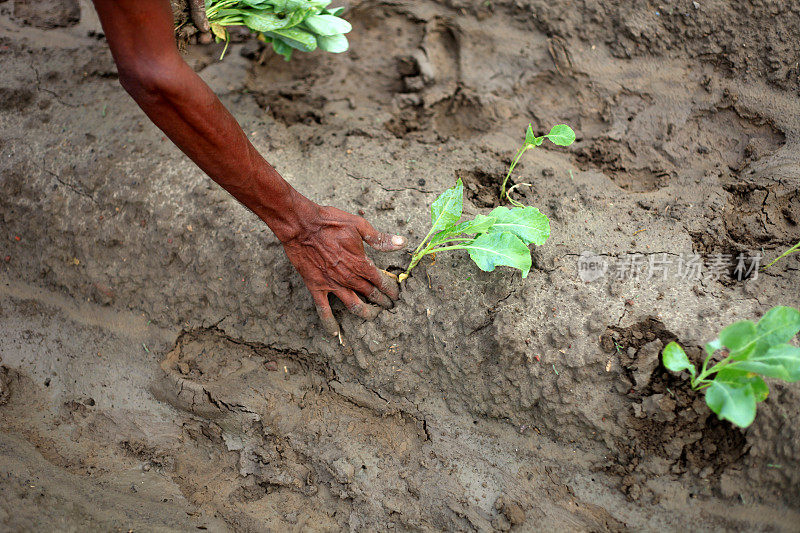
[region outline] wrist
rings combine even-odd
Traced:
[[[284,243],[301,237],[309,232],[317,219],[319,215],[320,206],[307,198],[295,190],[290,188],[284,200],[280,202],[281,206],[279,209],[271,209],[269,213],[259,213],[260,218],[267,224],[279,240]]]

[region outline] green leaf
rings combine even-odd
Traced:
[[[306,52],[310,52],[316,49],[317,45],[316,38],[312,34],[297,28],[289,28],[265,32],[268,35],[274,37],[278,37],[284,42],[291,47]]]
[[[570,126],[563,124],[553,126],[550,132],[546,136],[552,142],[557,145],[564,146],[569,146],[575,141],[576,137],[575,133]]]
[[[299,9],[292,12],[289,17],[289,23],[286,28],[296,26],[302,23],[310,16],[314,14],[316,10],[313,8],[308,9]]]
[[[319,48],[327,52],[338,53],[346,52],[349,48],[349,42],[345,35],[324,36],[318,36],[317,41]]]
[[[345,20],[335,16],[329,15],[312,15],[305,19],[304,24],[313,32],[321,36],[330,36],[349,33],[352,29],[351,24]]]
[[[463,233],[468,234],[478,234],[487,232],[497,221],[496,217],[477,214],[473,220],[460,223],[454,229],[454,234],[459,234]]]
[[[714,380],[706,391],[706,403],[720,418],[728,420],[741,427],[748,427],[755,418],[757,402],[764,401],[769,393],[768,387],[762,378],[739,368],[735,368],[731,365],[724,368],[716,375]]]
[[[335,16],[339,16],[344,12],[345,8],[343,7],[337,7],[339,8],[335,8],[332,10],[328,10],[327,13],[328,14]]]
[[[781,344],[779,345],[770,347],[764,354],[756,354],[745,360],[737,361],[731,364],[726,368],[734,368],[763,375],[769,377],[780,379],[790,382],[794,382],[800,380],[800,348],[787,344]]]
[[[283,29],[288,27],[290,23],[290,17],[282,17],[276,14],[265,11],[261,11],[259,12],[253,12],[244,18],[244,24],[252,30],[259,32],[266,32]]]
[[[756,412],[756,400],[753,388],[749,385],[738,386],[725,382],[715,380],[706,390],[706,402],[710,409],[721,419],[725,419],[743,428],[748,427],[754,420]]]
[[[440,232],[434,235],[431,240],[431,244],[436,244],[445,240],[448,238],[463,234],[468,234],[485,233],[496,221],[495,217],[486,216],[478,214],[475,219],[448,226]]]
[[[461,217],[463,206],[463,184],[461,179],[458,179],[456,185],[442,193],[431,206],[432,227],[431,232],[437,232],[449,226],[456,224]]]
[[[738,357],[745,358],[752,353],[756,346],[754,340],[756,339],[757,331],[756,326],[752,321],[746,320],[733,323],[722,330],[719,336],[719,340],[730,352],[734,359]]]
[[[253,8],[258,9],[264,9],[268,7],[272,7],[270,0],[240,0],[240,3]],[[208,4],[207,7],[208,10]],[[209,3],[211,2],[206,2]]]
[[[762,378],[750,372],[736,368],[731,365],[726,367],[716,374],[715,381],[736,387],[739,386],[749,386],[753,389],[754,397],[757,402],[764,401],[767,397],[770,390]]]
[[[790,307],[778,306],[768,311],[756,325],[749,321],[743,321],[732,324],[723,330],[720,334],[720,341],[730,350],[733,360],[740,360],[747,359],[764,354],[770,346],[787,342],[795,336],[800,329],[800,312]]]
[[[715,412],[717,416],[725,420],[729,420],[738,426],[745,428],[751,424],[756,417],[756,396],[751,384],[732,380],[722,380],[717,377],[706,390],[706,403],[711,410]]]
[[[473,241],[460,246],[468,250],[471,258],[482,271],[492,272],[496,266],[504,265],[513,267],[522,271],[522,277],[525,278],[529,272],[532,265],[530,252],[526,245],[514,234],[506,232],[507,233],[486,233],[479,236]]]
[[[532,125],[530,123],[529,125],[526,132],[525,139],[525,143],[528,144],[535,144],[536,137],[532,129]]]
[[[320,0],[316,1],[302,0],[268,0],[268,3],[272,5],[277,12],[288,13],[300,9],[307,9],[312,8],[321,9],[327,7],[331,2],[331,0]]]
[[[278,37],[272,37],[271,40],[274,51],[278,54],[283,56],[285,61],[290,61],[293,52],[293,48],[287,44],[282,40]]]
[[[544,244],[550,235],[550,226],[548,218],[536,208],[529,206],[522,208],[516,207],[511,209],[501,206],[494,209],[489,215],[497,219],[494,225],[489,229],[489,233],[499,233],[510,232],[517,236],[526,244],[533,244],[540,246]]]
[[[791,307],[782,306],[778,306],[769,310],[759,321],[757,325],[757,329],[760,336],[768,346],[771,346],[788,342],[800,331],[800,311]]]
[[[685,352],[680,345],[673,341],[668,344],[662,351],[662,360],[665,367],[669,370],[675,372],[679,372],[687,369],[693,377],[696,375],[696,368],[689,360]]]

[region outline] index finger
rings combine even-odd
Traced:
[[[363,240],[370,246],[376,250],[386,252],[400,250],[408,243],[406,238],[398,235],[394,235],[377,231],[367,220],[362,218],[357,226],[357,228]]]

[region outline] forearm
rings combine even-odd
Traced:
[[[302,230],[303,222],[310,218],[316,206],[292,188],[263,158],[252,145],[236,121],[204,82],[180,57],[174,40],[170,4],[163,0],[94,0],[119,72],[120,82],[148,116],[166,135],[208,175],[266,222],[282,242],[288,240]]]
[[[188,156],[210,177],[268,224],[282,242],[289,239],[298,231],[297,227],[309,214],[310,202],[291,187],[257,151],[236,121],[202,80],[182,61],[167,73],[153,76],[121,73],[121,83],[152,121]]]

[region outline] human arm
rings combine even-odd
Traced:
[[[376,231],[365,219],[331,207],[317,205],[290,186],[250,143],[242,129],[210,89],[179,55],[174,38],[171,8],[168,0],[94,0],[111,51],[118,68],[120,83],[153,122],[210,177],[263,220],[283,244],[285,252],[302,277],[311,294],[325,329],[331,335],[338,333],[338,327],[330,309],[328,294],[333,293],[353,312],[364,318],[374,318],[379,309],[363,302],[358,294],[384,307],[390,307],[399,294],[397,283],[387,274],[377,269],[365,254],[362,241],[381,251],[397,250],[405,246],[405,239]]]

